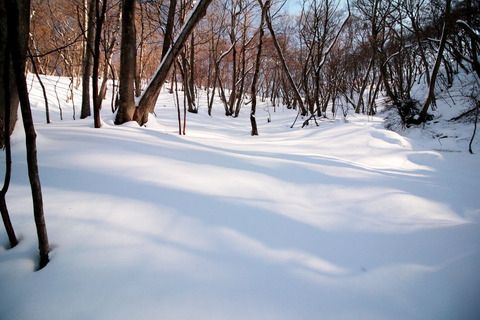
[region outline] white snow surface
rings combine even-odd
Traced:
[[[435,130],[443,130],[442,139],[429,128],[415,128],[396,133],[383,128],[381,116],[349,115],[347,123],[340,118],[322,121],[316,126],[289,128],[297,113],[285,108],[270,109],[272,120],[269,124],[263,105],[256,111],[260,136],[251,137],[247,105],[238,118],[224,117],[221,103],[215,104],[212,118],[206,114],[205,93],[201,94],[199,114],[187,114],[187,135],[179,137],[173,95],[162,92],[154,115],[144,128],[132,123],[115,127],[108,100],[104,102],[102,113],[103,127],[93,129],[93,119],[72,120],[72,103],[65,102],[68,79],[60,79],[57,85],[58,101],[53,89],[58,78],[43,77],[48,89],[52,123],[46,125],[43,98],[37,82],[30,77],[30,94],[37,132],[38,158],[48,232],[51,244],[50,263],[38,272],[37,244],[26,165],[24,135],[19,123],[13,137],[13,172],[7,203],[20,244],[10,250],[5,230],[0,232],[0,320],[120,319],[205,320],[436,319],[480,319],[480,145],[478,136],[474,144],[475,155],[468,154],[468,142],[473,129],[473,124],[448,125],[440,120]],[[0,161],[3,175],[5,156],[3,151]],[[75,104],[79,115],[80,98],[77,94]],[[59,101],[62,108],[64,121],[59,118]]]

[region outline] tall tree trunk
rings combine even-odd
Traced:
[[[95,12],[95,0],[91,0],[84,3],[87,4],[87,8],[85,8],[86,20],[86,40],[84,56],[83,62],[82,85],[82,98],[81,113],[80,118],[85,119],[91,115],[90,90],[90,79],[92,72],[92,68],[94,45],[94,38],[95,32],[94,28],[95,24],[94,16]]]
[[[165,56],[170,48],[170,47],[172,40],[173,31],[175,14],[177,2],[177,0],[170,0],[169,8],[166,26],[165,27],[165,33],[163,45],[162,50],[162,61]],[[173,82],[172,85],[173,87]]]
[[[194,34],[192,31],[192,35],[190,37],[191,41],[190,42],[190,53],[189,58],[190,74],[188,78],[188,85],[187,90],[189,90],[190,101],[189,104],[188,108],[188,112],[193,113],[197,113],[198,111],[195,101],[196,96],[195,95],[195,49]]]
[[[139,46],[138,59],[135,58],[135,64],[134,83],[135,97],[140,97],[142,90],[142,78],[141,76],[143,68],[144,44],[144,33],[145,29],[144,26],[143,5],[142,3],[139,4],[140,12],[140,37]],[[134,23],[133,27],[135,34],[135,38],[137,30]]]
[[[160,90],[166,79],[169,71],[188,37],[193,31],[196,25],[205,14],[208,7],[212,0],[200,0],[194,9],[189,19],[181,30],[171,48],[163,58],[161,63],[157,71],[151,80],[140,99],[138,106],[135,111],[134,119],[141,125],[145,124],[148,120],[148,114],[153,112]]]
[[[96,1],[95,11],[96,15],[96,24],[94,44],[94,54],[92,76],[93,101],[94,109],[94,124],[95,128],[101,128],[101,118],[100,114],[103,97],[100,94],[98,83],[99,77],[100,51],[102,29],[106,11],[107,0],[102,0],[102,8],[99,7],[99,1]]]
[[[255,67],[252,81],[251,92],[251,106],[250,119],[252,131],[251,129],[251,135],[254,136],[258,135],[258,130],[255,117],[257,100],[256,98],[257,92],[257,85],[260,69],[262,50],[263,45],[264,27],[265,16],[267,11],[270,5],[270,0],[267,0],[264,5],[261,0],[258,0],[260,5],[262,9],[261,19],[259,31],[259,40],[256,59],[255,63]]]
[[[229,110],[228,115],[234,115],[234,107],[237,89],[236,83],[237,81],[237,59],[236,38],[235,30],[236,26],[236,17],[237,15],[234,11],[232,14],[232,29],[230,35],[230,40],[233,45],[232,50],[232,56],[231,79],[231,89],[229,98],[228,103]]]
[[[237,117],[239,116],[239,115],[243,99],[242,97],[244,93],[245,86],[246,68],[246,50],[247,44],[246,37],[247,31],[245,26],[244,29],[242,36],[242,47],[241,51],[242,59],[241,67],[240,76],[241,77],[240,84],[237,94],[237,100],[234,115],[232,116]],[[248,25],[247,24],[247,15],[245,15],[244,20],[244,26]]]
[[[122,38],[121,45],[120,68],[119,101],[119,105],[118,112],[116,116],[115,124],[122,124],[133,120],[135,111],[134,90],[134,76],[136,53],[135,18],[135,0],[124,0],[122,10]]]
[[[29,30],[29,16],[19,18],[19,8],[16,0],[6,0],[7,6],[8,36],[8,41],[11,51],[12,62],[20,103],[25,133],[28,171],[31,188],[33,203],[34,215],[39,245],[40,260],[39,269],[42,269],[49,261],[49,245],[45,220],[44,218],[42,194],[37,162],[36,135],[30,105],[24,67],[26,59],[26,50],[22,50],[18,42],[20,26],[27,31]],[[20,1],[21,6],[26,6],[29,11],[30,5],[30,0]]]
[[[0,66],[3,70],[2,76],[0,80],[2,82],[4,91],[4,98],[2,101],[4,104],[4,109],[5,121],[3,130],[4,132],[5,164],[5,174],[3,187],[0,191],[0,210],[2,218],[9,240],[11,248],[15,247],[18,243],[13,226],[10,219],[6,201],[6,194],[9,188],[11,176],[11,170],[12,164],[11,155],[10,132],[9,133],[10,123],[10,111],[11,107],[10,96],[10,51],[7,45],[3,46],[3,44],[7,44],[8,39],[2,31],[1,35],[2,37],[1,41],[2,46],[0,55],[5,58]],[[6,9],[3,2],[0,5],[0,21],[6,22]],[[7,30],[7,25],[2,23],[2,30]]]

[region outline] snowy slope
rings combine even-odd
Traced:
[[[130,124],[115,126],[106,101],[102,113],[104,124],[101,129],[93,129],[93,119],[72,120],[72,105],[65,102],[66,81],[62,79],[58,89],[64,120],[59,121],[57,98],[50,91],[52,124],[46,124],[40,90],[35,82],[31,91],[38,138],[39,161],[48,230],[52,246],[51,261],[45,269],[34,273],[37,250],[21,128],[14,133],[14,171],[7,199],[14,226],[21,239],[17,248],[6,250],[8,241],[4,230],[0,234],[0,307],[0,319],[209,319],[286,319],[478,319],[480,311],[480,239],[479,156],[469,154],[462,144],[455,153],[431,146],[437,141],[423,131],[408,131],[404,136],[383,129],[382,119],[351,115],[346,124],[342,120],[324,121],[319,127],[289,128],[295,116],[294,111],[278,108],[269,124],[264,109],[259,107],[257,118],[260,136],[251,138],[247,110],[238,118],[225,118],[220,104],[214,107],[213,117],[208,117],[203,106],[197,115],[187,115],[187,136],[179,136],[172,95],[161,94],[156,113],[145,128]],[[56,80],[46,79],[50,88]],[[461,131],[466,135],[471,126]]]

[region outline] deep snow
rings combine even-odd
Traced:
[[[345,123],[342,119],[322,121],[319,126],[289,128],[296,112],[283,108],[271,109],[272,122],[267,123],[267,113],[260,107],[257,114],[260,137],[251,137],[247,106],[239,118],[225,118],[220,104],[215,105],[213,117],[207,117],[204,104],[197,115],[187,114],[187,136],[179,136],[172,94],[162,93],[155,114],[145,128],[130,124],[115,127],[107,100],[102,111],[103,128],[94,130],[92,119],[72,120],[72,104],[65,103],[67,80],[62,78],[57,86],[64,119],[60,122],[57,99],[51,88],[58,79],[44,78],[49,89],[52,124],[46,124],[41,93],[35,80],[32,86],[31,97],[36,124],[39,162],[47,226],[52,247],[51,262],[42,270],[34,273],[37,247],[26,166],[22,127],[18,127],[13,138],[13,175],[7,201],[20,244],[9,251],[6,233],[0,231],[0,319],[10,320],[21,319],[209,319],[292,319],[478,319],[480,312],[480,257],[479,138],[474,145],[475,155],[469,155],[467,145],[473,126],[467,124],[454,126],[440,121],[435,128],[412,128],[400,134],[383,129],[381,117],[350,115]],[[4,173],[4,156],[2,152],[1,167]]]

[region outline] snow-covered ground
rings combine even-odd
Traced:
[[[41,92],[37,84],[32,84],[31,97],[36,123],[39,162],[47,226],[52,247],[50,263],[42,271],[34,272],[37,261],[37,246],[26,165],[22,128],[18,127],[13,138],[13,176],[7,200],[13,223],[20,240],[19,246],[9,250],[5,231],[0,232],[0,319],[10,320],[95,319],[230,320],[409,319],[478,319],[480,315],[480,143],[477,137],[474,146],[475,156],[468,153],[468,141],[474,125],[437,125],[434,132],[449,131],[439,135],[432,134],[434,129],[411,128],[400,134],[383,129],[381,117],[350,115],[346,123],[341,119],[320,122],[320,127],[290,128],[296,112],[282,108],[271,112],[272,122],[268,123],[264,107],[256,112],[260,136],[251,137],[247,107],[239,118],[224,117],[221,104],[216,104],[211,118],[202,104],[197,115],[187,114],[187,135],[179,136],[172,94],[163,93],[146,128],[130,124],[115,127],[107,100],[102,111],[103,128],[94,130],[92,119],[72,120],[72,105],[65,103],[67,81],[63,78],[58,84],[59,101],[51,90],[57,79],[45,79],[49,92],[52,123],[46,125]],[[57,101],[61,102],[64,120],[60,121]],[[4,173],[3,152],[0,167]]]

